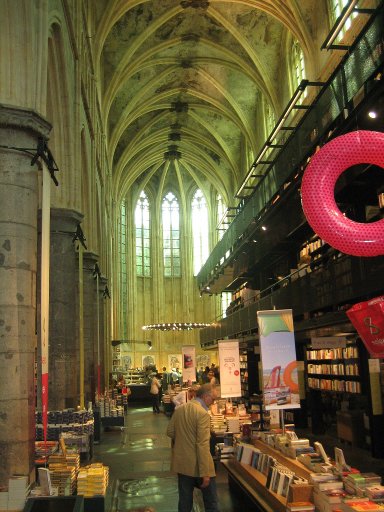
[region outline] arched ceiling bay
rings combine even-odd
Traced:
[[[299,41],[306,56],[313,51],[308,22],[315,0],[164,0],[100,0],[97,4],[96,65],[101,85],[102,115],[108,139],[109,160],[113,175],[114,196],[119,199],[133,187],[152,186],[155,191],[177,178],[180,188],[190,187],[192,183],[217,189],[228,202],[248,170],[244,161],[245,151],[255,154],[265,138],[258,126],[257,111],[263,96],[278,115],[281,110],[281,67],[288,32]]]

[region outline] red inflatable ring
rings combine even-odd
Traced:
[[[361,223],[353,221],[344,216],[337,205],[334,196],[334,189],[338,178],[349,167],[359,164],[372,164],[384,168],[384,133],[371,131],[356,131],[337,137],[326,144],[314,155],[303,176],[301,192],[303,209],[308,222],[317,235],[333,247],[344,253],[356,256],[375,256],[384,254],[384,219],[370,223]]]

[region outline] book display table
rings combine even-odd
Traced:
[[[240,462],[234,457],[221,461],[228,474],[229,484],[247,496],[258,512],[286,512],[287,502],[287,498],[267,488],[267,476],[248,464]],[[261,441],[255,441],[252,445],[263,453],[273,456],[276,460],[298,476],[307,479],[309,478],[310,470],[298,461],[285,456],[279,451]]]

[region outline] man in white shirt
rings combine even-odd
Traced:
[[[175,396],[174,396],[172,400],[175,406],[175,409],[186,403],[186,402],[195,398],[197,390],[199,387],[198,385],[194,385],[187,389],[188,390],[183,390]]]

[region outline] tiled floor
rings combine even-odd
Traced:
[[[110,484],[108,494],[106,498],[105,512],[126,512],[137,507],[152,506],[156,512],[177,512],[177,506],[178,498],[176,477],[170,472],[170,441],[165,433],[169,419],[163,414],[153,414],[151,408],[147,407],[136,408],[133,406],[128,409],[124,430],[116,427],[107,432],[101,432],[101,442],[94,447],[94,453],[93,462],[102,462],[110,468]],[[229,491],[226,472],[219,465],[217,477],[218,493],[222,512],[232,512],[241,510],[242,505]],[[196,492],[195,512],[203,510],[198,490]]]

